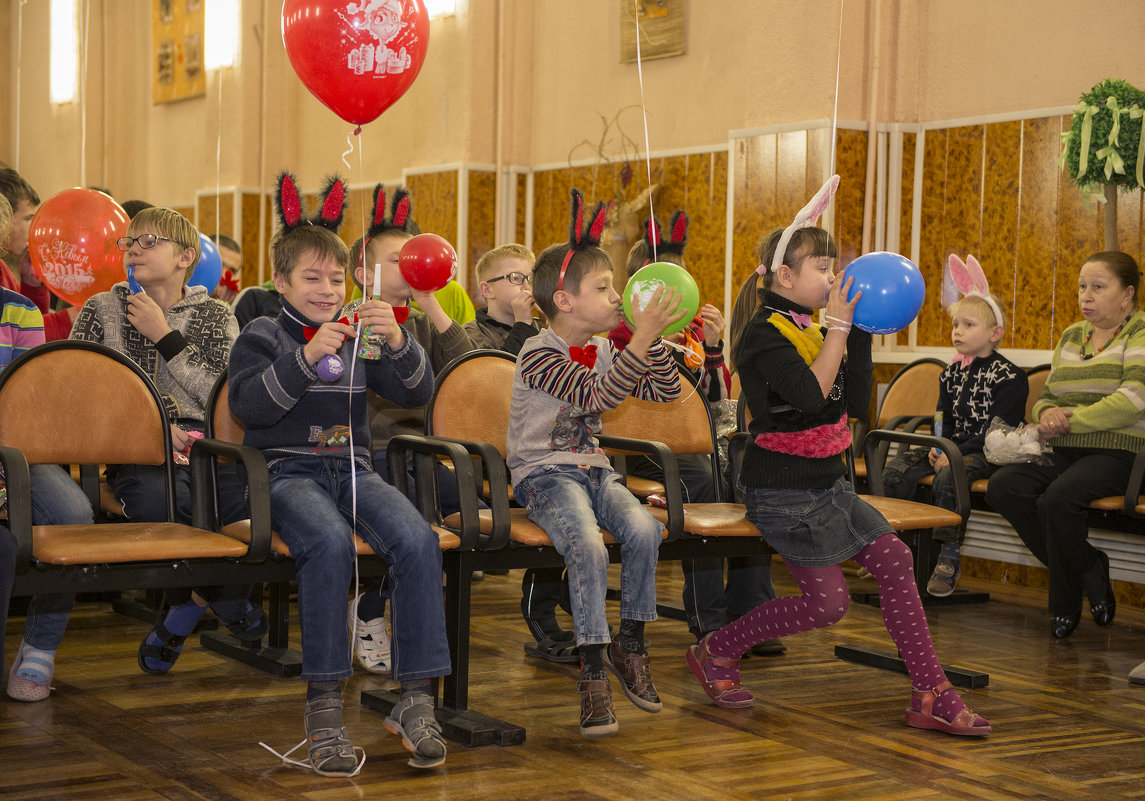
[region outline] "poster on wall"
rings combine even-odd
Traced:
[[[153,103],[165,103],[205,94],[204,44],[205,18],[202,0],[152,0]]]
[[[641,35],[640,54],[642,60],[665,58],[686,54],[686,0],[638,0],[634,3],[630,1],[620,3],[621,63],[633,63],[637,59],[636,36],[638,22]]]

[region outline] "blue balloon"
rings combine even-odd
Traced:
[[[222,275],[222,263],[221,256],[216,245],[206,235],[199,233],[201,248],[201,254],[187,285],[196,285],[205,287],[208,293],[212,292],[218,285]]]
[[[919,268],[904,256],[888,252],[872,252],[859,257],[848,265],[841,279],[853,278],[848,300],[858,291],[863,292],[854,311],[853,323],[861,329],[873,334],[888,334],[897,332],[909,326],[919,313],[925,298],[925,283]]]

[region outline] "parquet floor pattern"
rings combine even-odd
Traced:
[[[519,618],[519,571],[475,584],[471,706],[524,726],[528,733],[524,746],[467,749],[452,743],[446,767],[433,772],[410,769],[399,740],[384,730],[381,715],[357,705],[361,690],[392,685],[381,677],[358,672],[346,687],[346,722],[353,740],[369,754],[363,772],[353,780],[323,778],[279,763],[258,741],[284,751],[302,739],[303,684],[297,679],[277,679],[204,651],[192,637],[174,672],[160,677],[143,674],[136,665],[136,648],[148,627],[96,603],[79,606],[57,661],[54,694],[41,704],[0,701],[0,799],[135,801],[337,801],[363,798],[579,800],[598,799],[838,799],[842,801],[917,799],[1124,799],[1145,797],[1145,687],[1130,686],[1125,677],[1145,656],[1145,636],[1124,622],[1101,630],[1088,621],[1067,641],[1052,641],[1045,612],[1001,603],[930,610],[931,627],[942,661],[990,673],[990,687],[964,693],[972,707],[992,721],[996,733],[987,739],[966,739],[910,729],[902,721],[910,687],[906,676],[838,661],[832,654],[837,642],[890,648],[878,609],[857,606],[835,627],[790,638],[786,656],[745,659],[742,676],[758,697],[751,710],[720,710],[709,703],[682,660],[690,638],[684,624],[668,619],[649,626],[654,672],[665,709],[655,716],[636,710],[616,689],[620,734],[600,741],[584,741],[576,731],[575,668],[532,660],[521,651],[526,632]],[[661,599],[678,599],[679,566],[663,564],[658,582]],[[8,622],[6,645],[9,662],[19,643],[23,618]],[[795,589],[779,563],[774,571],[781,594]]]

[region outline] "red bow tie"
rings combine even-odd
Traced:
[[[583,348],[571,346],[569,350],[569,358],[573,361],[583,365],[590,369],[594,367],[597,355],[597,345],[590,344]]]
[[[410,313],[410,307],[406,306],[394,306],[392,309],[396,321],[399,325],[404,323],[407,319]]]
[[[239,285],[238,281],[234,276],[231,270],[228,269],[224,270],[220,280],[220,285],[226,289],[235,292],[239,292]]]
[[[318,331],[320,327],[303,326],[303,331],[306,341],[309,342]],[[348,325],[352,325],[357,322],[357,314],[352,321],[346,317],[344,317],[332,322],[342,323]]]
[[[812,316],[791,311],[789,313],[792,320],[798,328],[803,329],[810,327],[813,323]]]

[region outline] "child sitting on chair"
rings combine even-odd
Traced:
[[[986,433],[992,419],[997,416],[1013,427],[1022,423],[1028,391],[1027,374],[995,350],[1005,331],[1005,315],[996,299],[990,294],[985,275],[973,255],[964,262],[951,253],[944,278],[943,301],[953,321],[952,340],[958,354],[939,376],[940,388],[935,420],[935,436],[945,436],[957,445],[962,456],[968,485],[992,475],[999,467],[987,461],[983,452]],[[885,466],[883,476],[887,496],[911,499],[921,478],[932,474],[931,503],[953,511],[956,504],[954,480],[947,457],[937,449],[921,447],[904,451]],[[965,534],[965,526],[936,527],[931,535],[942,544],[939,558],[927,585],[928,594],[937,597],[951,596],[960,577],[960,547]]]
[[[667,401],[680,396],[679,378],[675,364],[660,340],[660,332],[684,315],[674,290],[658,289],[643,311],[633,302],[633,336],[626,350],[618,353],[598,332],[607,331],[620,321],[620,299],[613,287],[611,259],[598,245],[604,221],[604,206],[600,203],[584,231],[578,223],[584,218],[583,199],[574,189],[570,242],[548,247],[534,267],[534,295],[551,326],[526,342],[519,353],[512,392],[506,451],[516,498],[531,519],[545,530],[567,565],[575,635],[582,661],[578,690],[581,698],[580,732],[584,737],[603,737],[618,731],[607,670],[617,675],[627,698],[643,711],[658,712],[662,706],[652,680],[649,657],[644,646],[644,623],[656,619],[655,572],[663,528],[625,487],[593,435],[600,431],[600,413],[619,404],[630,394],[646,400]],[[605,605],[608,557],[598,526],[606,528],[621,545],[621,621],[618,637],[610,641]]]
[[[438,538],[411,502],[371,469],[365,389],[413,407],[429,401],[434,381],[425,350],[398,325],[391,304],[374,298],[358,306],[358,321],[386,337],[379,360],[356,359],[355,327],[338,317],[344,301],[348,251],[336,232],[343,219],[344,184],[336,180],[326,189],[321,214],[306,221],[292,175],[282,174],[276,199],[281,227],[270,244],[274,281],[283,303],[278,318],[256,318],[242,331],[231,353],[229,401],[233,413],[246,426],[244,443],[262,450],[269,462],[272,523],[297,563],[303,651],[302,678],[308,682],[305,718],[309,763],[320,776],[353,776],[361,766],[343,723],[340,680],[352,676],[345,604],[354,572],[356,531],[390,567],[393,626],[393,676],[401,682],[401,698],[384,723],[413,754],[410,766],[426,768],[443,764],[447,750],[434,714],[430,679],[450,673],[441,586],[442,562]],[[335,356],[343,369],[329,368]]]

